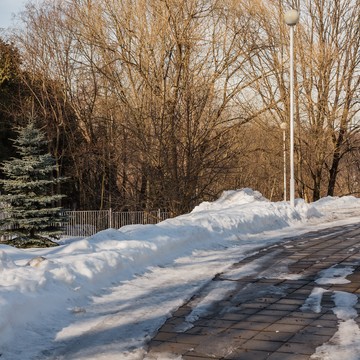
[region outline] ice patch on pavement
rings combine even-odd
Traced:
[[[357,295],[350,293],[339,291],[335,291],[332,297],[335,303],[335,307],[333,309],[334,314],[338,317],[339,321],[338,331],[334,335],[329,341],[316,349],[316,353],[311,356],[311,359],[316,360],[336,360],[340,359],[353,360],[359,360],[360,349],[360,345],[359,341],[360,337],[360,328],[354,319],[358,316],[355,307],[358,301]]]
[[[356,310],[355,307],[358,301],[358,298],[356,294],[349,293],[341,291],[335,291],[332,297],[334,301],[336,306],[333,310],[334,314],[336,315],[338,319],[343,320],[355,319],[358,315]]]
[[[306,300],[304,304],[301,308],[302,311],[312,311],[316,313],[320,313],[321,311],[321,303],[323,295],[323,294],[328,291],[324,289],[319,287],[315,287],[317,288],[314,288],[309,296]]]
[[[354,268],[350,266],[342,267],[338,267],[334,266],[324,270],[319,273],[320,277],[314,281],[319,285],[332,284],[343,284],[350,283],[350,281],[346,279],[346,277],[354,272]]]
[[[272,268],[267,271],[263,277],[263,278],[270,279],[294,280],[298,280],[302,278],[302,274],[294,274],[289,272],[289,266],[295,263],[296,262],[295,260],[287,259],[282,259],[282,260],[275,264]]]
[[[359,360],[360,346],[360,328],[354,319],[358,316],[356,308],[358,301],[358,295],[342,291],[332,291],[332,298],[335,305],[332,310],[339,320],[337,332],[334,335],[328,342],[318,347],[315,352],[310,358],[314,360],[336,360],[340,359],[353,360]],[[349,266],[343,267],[334,266],[319,272],[319,277],[315,282],[318,284],[345,284],[351,282],[345,278],[354,272],[354,268]],[[304,311],[309,310],[317,313],[321,312],[321,301],[324,293],[331,291],[315,287],[301,308]]]

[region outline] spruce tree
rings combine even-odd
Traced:
[[[54,158],[47,151],[47,142],[43,133],[35,127],[34,122],[30,121],[28,125],[18,130],[18,137],[14,141],[14,145],[20,157],[3,162],[1,168],[6,177],[0,180],[2,191],[0,198],[0,204],[6,214],[6,218],[0,221],[0,233],[10,235],[11,239],[6,242],[17,247],[53,246],[57,244],[47,237],[57,239],[61,233],[61,223],[65,221],[61,207],[56,206],[64,195],[55,193],[58,183],[63,180],[52,177],[56,166]]]

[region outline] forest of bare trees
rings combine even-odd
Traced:
[[[20,18],[21,27],[7,35],[6,40],[1,46],[0,77],[4,71],[10,43],[13,61],[20,69],[13,72],[12,82],[0,80],[0,92],[13,95],[12,102],[0,100],[1,126],[11,132],[9,124],[18,125],[31,115],[47,133],[57,165],[58,174],[70,178],[63,192],[68,195],[66,207],[84,209],[150,210],[162,208],[178,214],[189,211],[201,201],[214,199],[224,190],[247,187],[258,190],[271,200],[283,200],[283,136],[282,123],[289,123],[289,28],[284,22],[284,12],[293,7],[300,11],[300,21],[295,30],[295,130],[296,196],[311,202],[324,196],[359,195],[360,153],[359,117],[360,93],[360,0],[303,0],[299,1],[257,0],[46,0],[41,2],[29,1]]]

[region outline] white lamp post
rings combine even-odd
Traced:
[[[284,201],[288,200],[287,199],[287,179],[286,172],[287,174],[286,154],[286,134],[287,124],[284,122],[283,121],[280,125],[280,127],[283,131],[283,167],[284,173],[283,171],[284,190]]]
[[[286,24],[290,26],[290,205],[294,207],[295,191],[294,168],[294,55],[294,40],[294,26],[298,23],[299,19],[299,14],[297,10],[292,9],[285,13],[284,17]]]

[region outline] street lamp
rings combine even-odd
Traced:
[[[297,10],[292,9],[285,13],[284,17],[286,24],[290,26],[290,205],[294,207],[295,191],[294,168],[294,55],[294,40],[293,42],[294,34],[294,26],[298,23],[299,19],[299,14]]]
[[[286,154],[286,134],[287,124],[284,122],[283,121],[280,125],[280,127],[283,131],[283,167],[284,173],[283,171],[284,190],[284,201],[288,200],[287,199],[287,178],[286,173],[287,173]]]

